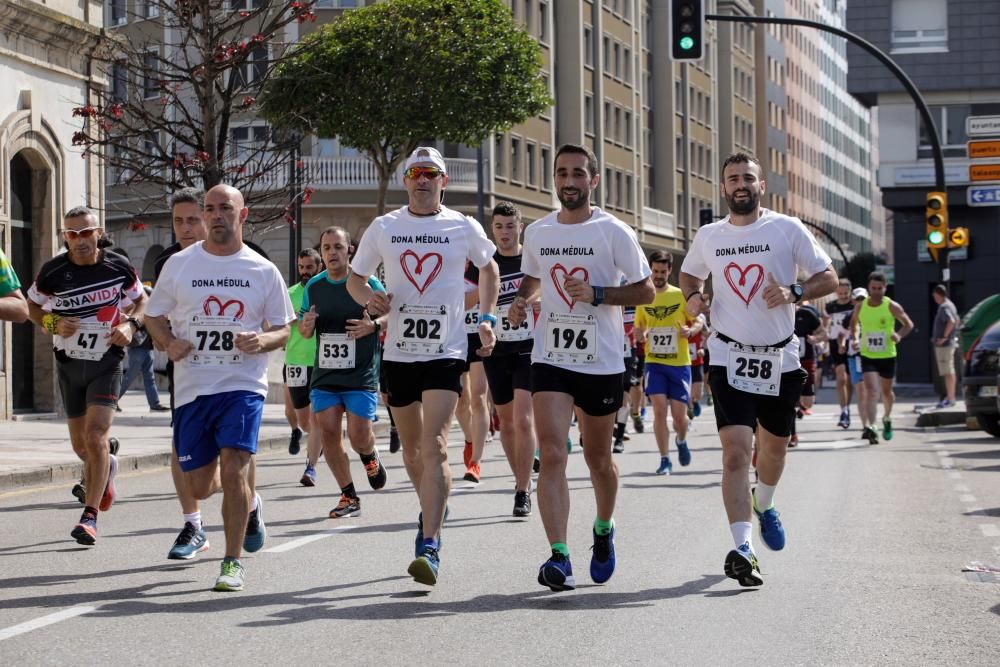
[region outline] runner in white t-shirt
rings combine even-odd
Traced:
[[[174,442],[189,490],[201,500],[216,492],[216,467],[221,467],[226,552],[214,590],[243,590],[245,570],[239,560],[241,550],[258,551],[263,545],[265,532],[261,499],[249,484],[249,471],[256,448],[264,399],[267,393],[267,352],[283,347],[295,316],[283,279],[275,266],[242,243],[242,229],[249,212],[239,191],[227,185],[217,185],[205,194],[204,211],[209,236],[171,257],[165,265],[150,300],[146,328],[173,360],[175,393]]]
[[[461,376],[466,366],[467,336],[464,327],[465,296],[464,273],[467,259],[479,269],[479,335],[482,345],[480,356],[489,356],[495,344],[496,306],[499,284],[498,268],[492,257],[496,249],[478,222],[441,204],[447,178],[445,161],[435,148],[418,147],[405,162],[404,183],[409,195],[409,205],[375,219],[360,240],[347,284],[350,295],[374,317],[389,313],[383,359],[390,407],[402,441],[404,463],[421,503],[415,558],[407,570],[420,584],[435,585],[439,566],[440,532],[451,484],[447,456],[447,433],[461,389]],[[375,293],[367,282],[382,263],[391,294]]]
[[[794,335],[794,303],[823,296],[835,290],[838,281],[830,259],[799,220],[760,207],[766,187],[758,159],[740,152],[728,157],[723,164],[721,190],[731,212],[725,219],[699,228],[681,268],[680,283],[690,317],[705,311],[708,297],[702,293],[705,280],[712,274],[714,287],[710,313],[714,332],[706,342],[713,370],[709,376],[723,453],[723,497],[736,548],[725,559],[725,573],[743,586],[760,586],[763,582],[751,542],[751,508],[759,517],[762,539],[771,550],[783,549],[786,537],[772,498],[781,475],[795,411],[807,375],[799,366],[798,340]],[[757,428],[757,469],[760,480],[752,495],[748,482],[755,424]],[[803,283],[796,282],[800,272],[811,277]]]
[[[564,145],[556,152],[554,176],[561,209],[527,226],[522,257],[523,280],[507,316],[513,327],[525,320],[527,303],[541,298],[541,308],[534,330],[531,379],[536,431],[541,452],[541,468],[538,480],[538,505],[553,554],[539,569],[538,582],[556,592],[576,587],[566,542],[570,502],[566,473],[567,455],[566,442],[575,405],[582,439],[590,444],[584,448],[597,503],[591,576],[597,584],[611,579],[615,566],[613,514],[618,487],[618,471],[607,445],[611,440],[615,416],[623,401],[623,306],[650,303],[654,295],[650,269],[631,227],[590,203],[590,193],[598,186],[599,176],[596,157],[584,146]]]

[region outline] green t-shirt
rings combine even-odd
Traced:
[[[347,291],[346,280],[332,281],[325,271],[310,280],[306,286],[299,310],[300,317],[315,304],[317,316],[313,339],[317,344],[311,387],[330,391],[377,390],[380,358],[378,336],[374,334],[347,341],[340,339],[337,344],[323,345],[322,334],[345,334],[347,319],[364,319],[364,308],[356,303]],[[326,355],[325,364],[344,360],[345,347],[353,345],[354,362],[352,367],[326,368],[321,367],[320,354]],[[368,282],[374,291],[385,292],[381,283],[373,277]]]
[[[0,250],[0,296],[5,296],[21,287],[19,280],[10,262],[3,252]]]
[[[859,315],[859,320],[861,331],[861,339],[860,344],[862,356],[875,359],[896,357],[896,345],[892,338],[895,328],[895,319],[890,310],[890,299],[884,298],[878,307],[871,306],[868,298],[863,302]]]
[[[316,355],[316,338],[305,339],[299,334],[297,326],[293,321],[290,335],[286,344],[285,365],[313,366]],[[299,282],[287,290],[295,313],[299,313],[305,292],[305,287]]]

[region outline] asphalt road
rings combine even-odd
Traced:
[[[784,552],[769,552],[753,534],[766,582],[760,589],[742,589],[721,571],[731,540],[720,498],[720,445],[707,414],[694,422],[692,465],[665,478],[653,475],[658,459],[651,434],[634,436],[618,459],[622,485],[617,516],[618,571],[606,586],[591,585],[587,571],[594,503],[584,460],[577,447],[568,467],[573,505],[569,546],[579,589],[555,594],[535,582],[537,567],[549,554],[537,510],[529,520],[512,519],[513,484],[498,442],[488,445],[481,486],[471,488],[456,465],[451,517],[445,528],[439,584],[430,590],[407,577],[418,508],[398,455],[383,454],[391,480],[381,493],[362,489],[363,516],[336,522],[325,517],[339,495],[327,469],[314,489],[298,486],[301,460],[277,453],[260,457],[258,477],[269,535],[264,551],[245,558],[247,589],[241,593],[212,593],[223,545],[217,497],[204,504],[211,549],[192,562],[166,561],[165,556],[182,522],[166,471],[136,473],[119,479],[120,500],[100,520],[98,545],[81,548],[67,536],[81,509],[65,487],[20,491],[0,496],[0,664],[347,664],[807,664],[997,664],[1000,638],[1000,576],[962,572],[968,564],[1000,565],[1000,440],[959,428],[917,431],[912,415],[900,416],[894,441],[871,448],[834,427],[834,409],[821,405],[801,423],[803,446],[792,452],[776,500],[789,536]],[[461,438],[455,434],[450,459],[461,463]],[[363,469],[355,459],[354,478],[365,486]]]

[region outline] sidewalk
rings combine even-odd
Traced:
[[[19,415],[15,420],[0,423],[0,493],[18,488],[76,481],[82,476],[82,463],[73,452],[64,418],[36,415]],[[130,471],[169,466],[171,442],[170,412],[150,412],[143,391],[138,388],[129,391],[121,401],[122,412],[116,414],[110,434],[121,442],[119,456],[120,471]],[[290,433],[282,404],[265,403],[257,451],[287,450]],[[379,420],[374,424],[376,437],[387,437],[389,429],[388,413],[381,404],[378,409]],[[301,455],[304,459],[306,443],[303,438]]]

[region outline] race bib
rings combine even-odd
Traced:
[[[872,352],[885,352],[887,347],[887,337],[885,333],[870,333],[865,335],[866,350]]]
[[[533,333],[533,322],[534,318],[532,312],[527,312],[524,321],[516,327],[509,322],[508,315],[511,304],[507,304],[498,308],[498,328],[496,333],[499,341],[506,342],[514,342],[527,340],[531,338]]]
[[[442,354],[448,334],[448,318],[446,306],[402,305],[395,319],[395,346],[402,352],[412,354]]]
[[[290,388],[298,388],[308,386],[308,366],[300,365],[288,365],[285,370],[286,386]]]
[[[655,355],[676,355],[678,350],[678,329],[675,327],[656,327],[650,329],[647,338],[647,343],[649,351]]]
[[[326,333],[319,336],[318,357],[318,367],[325,369],[350,369],[355,367],[356,355],[356,341],[345,333]]]
[[[200,366],[213,365],[236,365],[242,363],[242,354],[235,346],[235,338],[242,330],[238,320],[232,317],[221,315],[194,315],[190,327],[191,339],[194,349],[188,358],[191,364]]]
[[[730,386],[735,389],[755,394],[774,396],[779,395],[780,387],[782,353],[781,349],[765,348],[760,352],[747,349],[734,345],[730,345],[727,363],[727,380]]]
[[[101,360],[108,349],[108,341],[107,336],[111,330],[110,322],[81,321],[75,333],[71,336],[65,339],[65,352],[70,358],[95,361]]]
[[[550,313],[545,326],[545,357],[547,362],[560,364],[579,365],[594,363],[596,359],[597,341],[597,322],[593,315],[562,314]]]
[[[476,306],[469,310],[465,311],[464,318],[464,328],[466,334],[474,334],[478,333],[479,313],[478,306]]]

